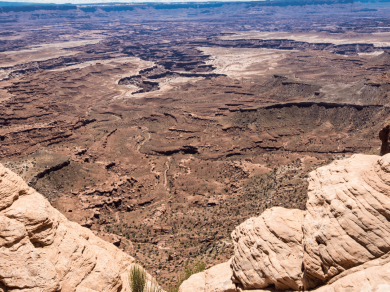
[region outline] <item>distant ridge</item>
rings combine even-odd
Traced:
[[[37,10],[68,10],[79,9],[88,13],[93,13],[99,8],[104,11],[108,12],[115,11],[127,11],[132,10],[136,7],[141,8],[168,9],[189,9],[187,8],[197,9],[219,7],[225,5],[240,4],[244,4],[252,6],[275,6],[279,7],[292,6],[319,5],[343,4],[354,3],[354,0],[276,0],[274,1],[212,1],[208,2],[168,3],[152,2],[144,3],[140,2],[118,3],[83,4],[65,4],[24,2],[6,2],[0,1],[0,13],[17,12],[29,12]]]
[[[59,5],[47,4],[35,4],[34,2],[34,5],[28,5],[8,6],[0,6],[0,13],[17,12],[29,12],[39,10],[59,10],[63,11],[68,10],[77,9],[77,5],[63,5],[57,4]]]
[[[26,2],[14,2],[0,1],[0,7],[5,7],[12,6],[10,7],[19,6],[27,6],[44,5],[57,5],[53,3],[44,3]]]

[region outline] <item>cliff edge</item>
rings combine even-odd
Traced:
[[[45,198],[30,187],[18,176],[0,164],[0,292],[14,291],[23,292],[31,291],[38,292],[69,292],[73,291],[82,292],[91,292],[95,291],[116,292],[129,290],[127,273],[129,268],[134,262],[134,258],[123,252],[113,245],[97,237],[89,230],[67,220],[60,212],[53,208]]]

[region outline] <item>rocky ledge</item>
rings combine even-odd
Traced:
[[[103,291],[110,292],[128,291],[128,270],[134,263],[134,259],[111,244],[97,237],[89,230],[69,221],[58,211],[51,206],[49,202],[14,173],[0,164],[0,292],[18,291],[49,292],[61,291],[66,292],[76,291],[83,292]]]
[[[180,292],[233,292],[245,290],[268,291],[314,291],[318,292],[365,291],[375,292],[390,291],[390,154],[379,156],[358,154],[344,160],[335,161],[310,173],[309,179],[308,199],[305,211],[277,207],[266,210],[261,216],[249,219],[237,227],[232,233],[235,249],[234,255],[229,261],[192,276],[180,286]]]

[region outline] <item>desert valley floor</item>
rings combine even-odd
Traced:
[[[307,174],[319,166],[355,153],[379,154],[380,142],[378,132],[390,119],[390,9],[388,3],[364,3],[348,1],[330,1],[317,4],[307,1],[306,5],[283,2],[268,6],[263,3],[159,4],[80,6],[32,6],[27,9],[0,6],[0,161],[42,194],[69,219],[91,229],[96,235],[113,243],[139,260],[164,288],[175,281],[186,260],[203,259],[208,267],[228,260],[233,253],[230,233],[238,224],[272,206],[304,209],[307,195]]]

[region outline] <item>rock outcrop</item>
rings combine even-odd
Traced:
[[[368,291],[385,292],[390,291],[390,283],[389,274],[390,264],[385,264],[387,265],[373,267],[354,273],[343,278],[333,284],[316,289],[315,292],[327,292],[350,291]]]
[[[309,183],[309,196],[307,204],[307,211],[303,226],[304,238],[303,243],[305,252],[303,262],[305,269],[305,287],[312,288],[327,282],[336,275],[346,270],[382,256],[390,251],[390,154],[381,157],[365,155],[354,155],[352,158],[335,162],[325,167],[320,168],[310,174]]]
[[[291,210],[277,207],[267,210],[259,217],[249,219],[236,228],[232,235],[235,246],[235,254],[229,262],[220,265],[224,269],[214,267],[201,274],[206,275],[215,270],[221,278],[232,275],[230,282],[225,278],[220,285],[214,283],[213,290],[202,284],[202,291],[241,291],[247,289],[261,289],[259,291],[278,291],[290,289],[297,291],[314,289],[318,292],[359,291],[390,291],[390,206],[390,154],[382,156],[368,155],[354,155],[348,159],[335,161],[310,173],[307,206],[307,211]],[[202,275],[196,274],[182,284],[179,292],[188,292],[192,282]],[[204,283],[198,278],[197,283]],[[235,290],[230,286],[235,284]]]
[[[100,291],[115,292],[128,290],[128,286],[122,282],[126,277],[128,268],[135,261],[132,257],[121,251],[113,245],[97,237],[89,230],[67,220],[62,214],[52,207],[46,199],[29,186],[18,176],[0,164],[0,291],[32,291],[53,292],[57,291],[68,292],[74,291],[81,292],[87,292]]]
[[[302,239],[303,236],[302,231],[303,211],[299,210],[286,210],[285,208],[277,207],[266,210],[261,216],[255,218],[251,218],[240,225],[233,231],[232,236],[235,246],[235,254],[232,260],[232,267],[235,278],[242,284],[245,289],[264,288],[274,284],[277,289],[291,289],[300,290],[303,286],[301,281],[302,277],[301,265],[303,256]]]

